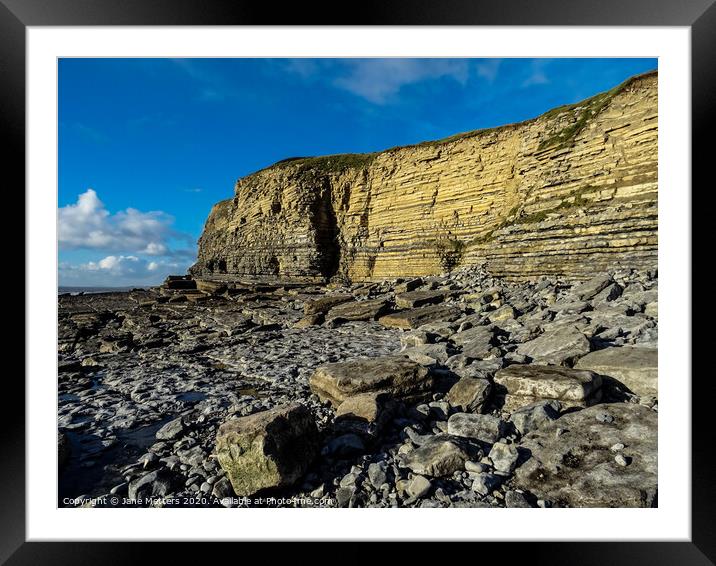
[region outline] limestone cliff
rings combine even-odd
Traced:
[[[609,91],[574,105],[557,108],[533,120],[371,154],[343,155],[285,160],[237,181],[234,197],[214,205],[200,239],[198,259],[190,272],[201,277],[234,277],[327,278],[338,276],[356,280],[432,274],[448,271],[458,265],[484,262],[493,274],[514,279],[528,279],[545,274],[578,279],[617,266],[656,268],[657,258],[657,72],[632,78]]]

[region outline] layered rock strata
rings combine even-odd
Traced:
[[[597,271],[623,266],[654,269],[657,259],[657,73],[653,72],[633,78],[613,89],[577,104],[554,109],[533,120],[371,154],[343,155],[285,160],[237,181],[234,197],[214,205],[200,240],[198,260],[191,270],[193,276],[206,278],[277,277],[284,279],[329,279],[337,276],[355,281],[442,273],[467,264],[485,264],[492,274],[521,281],[546,274],[581,279]]]

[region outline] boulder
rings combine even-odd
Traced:
[[[293,403],[237,419],[228,420],[220,426],[216,436],[216,452],[218,461],[232,485],[236,494],[240,496],[250,496],[263,489],[292,485],[303,475],[319,451],[318,431],[312,415],[303,405]]]
[[[379,319],[380,323],[389,328],[414,329],[426,324],[438,321],[455,321],[461,314],[459,307],[448,305],[434,305],[419,308],[401,311],[383,316]]]
[[[437,435],[431,437],[419,447],[403,457],[402,464],[416,474],[432,477],[442,477],[451,476],[454,472],[463,470],[465,461],[470,459],[468,453],[456,439],[447,435]]]
[[[644,396],[657,396],[658,390],[658,349],[654,348],[625,346],[621,347],[611,347],[588,354],[578,361],[574,368],[590,370],[602,375],[616,379],[637,395]]]
[[[497,371],[494,377],[496,404],[502,406],[503,410],[509,411],[526,406],[539,400],[558,400],[564,407],[585,407],[599,400],[598,394],[602,384],[602,378],[597,374],[587,370],[577,370],[555,366],[525,365],[515,364]]]
[[[388,309],[388,302],[384,299],[374,299],[376,300],[354,301],[343,303],[330,309],[326,315],[326,320],[366,321],[371,320],[375,320]]]
[[[454,413],[448,420],[448,434],[460,437],[475,439],[488,444],[492,444],[496,442],[505,434],[506,428],[506,423],[499,418],[491,415],[487,415],[470,413]]]
[[[434,384],[434,379],[427,369],[406,357],[398,355],[390,355],[381,357],[326,364],[317,368],[312,375],[309,382],[311,390],[324,401],[328,401],[337,406],[350,397],[363,393],[384,392],[395,398],[411,401],[417,401],[430,397]]]
[[[540,498],[572,507],[654,507],[657,501],[657,413],[639,404],[617,403],[593,407],[564,415],[555,421],[527,434],[520,445],[531,457],[515,471],[516,485]],[[612,449],[617,445],[622,445],[623,463],[618,462]]]
[[[572,325],[566,325],[550,332],[546,332],[534,339],[519,345],[516,353],[527,356],[538,363],[545,364],[565,365],[590,352],[590,342],[581,331]]]
[[[492,387],[491,383],[486,379],[470,377],[462,377],[459,381],[452,386],[447,395],[447,400],[451,406],[461,409],[466,412],[479,412],[485,402],[489,397]]]

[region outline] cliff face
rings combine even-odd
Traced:
[[[454,136],[445,140],[362,155],[345,155],[287,160],[237,181],[234,197],[214,205],[199,243],[198,261],[190,271],[200,277],[235,277],[326,278],[341,276],[356,280],[442,273],[462,264],[485,263],[492,274],[513,279],[530,279],[540,275],[557,275],[578,279],[618,266],[656,268],[657,259],[657,73],[651,73],[633,78],[606,93],[568,107],[558,108],[527,122]]]

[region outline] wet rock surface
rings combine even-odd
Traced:
[[[175,277],[159,288],[126,292],[59,296],[58,385],[58,462],[60,506],[302,506],[397,507],[650,506],[656,504],[656,427],[657,275],[625,269],[604,274],[587,284],[544,278],[528,283],[507,283],[474,266],[441,276],[360,284],[197,280]]]

